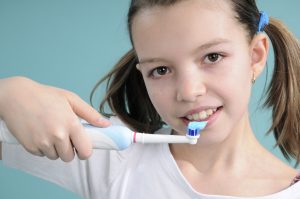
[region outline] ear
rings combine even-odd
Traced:
[[[254,77],[256,78],[260,75],[264,68],[266,64],[267,59],[269,50],[269,41],[267,35],[263,33],[258,33],[253,39],[250,46],[251,61],[251,65]]]

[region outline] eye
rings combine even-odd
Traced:
[[[160,77],[164,75],[165,75],[170,72],[169,68],[165,66],[160,66],[156,68],[151,71],[149,75],[150,76],[155,78]]]
[[[221,54],[217,53],[211,53],[207,55],[206,56],[204,60],[204,63],[208,64],[212,64],[216,63],[221,60],[223,56]]]

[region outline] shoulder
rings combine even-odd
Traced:
[[[298,175],[298,179],[299,177],[299,171],[289,165],[276,157],[275,156],[275,160],[271,162],[268,166],[270,167],[268,168],[270,176],[274,178],[272,179],[277,179],[279,182],[280,180],[284,183],[283,184],[291,185],[296,179]],[[274,168],[275,169],[270,169],[270,168]]]
[[[259,193],[256,195],[266,195],[280,192],[284,190],[285,191],[289,190],[291,184],[293,180],[298,173],[298,171],[293,168],[289,165],[277,157],[262,146],[260,147],[253,148],[251,156],[247,157],[247,165],[244,174],[246,178],[245,181],[248,181],[248,186],[246,182],[245,187],[246,188],[254,193]],[[251,172],[247,172],[250,168]]]

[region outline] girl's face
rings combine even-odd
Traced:
[[[251,81],[253,73],[251,67],[251,58],[247,33],[234,17],[234,12],[227,1],[197,0],[191,0],[178,3],[173,6],[151,8],[140,11],[133,20],[132,31],[134,46],[140,62],[137,66],[143,76],[150,99],[163,120],[179,133],[184,134],[187,124],[190,120],[208,120],[208,127],[203,131],[201,140],[214,142],[223,140],[232,132],[241,130],[244,121],[248,120],[247,110],[251,87]]]

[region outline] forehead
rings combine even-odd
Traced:
[[[169,51],[171,47],[177,50],[190,48],[194,45],[202,44],[208,41],[223,38],[231,38],[238,31],[243,31],[242,27],[234,17],[235,14],[228,0],[185,0],[170,6],[146,8],[141,11],[133,18],[132,25],[132,35],[134,46],[139,56],[145,54],[154,54]]]

